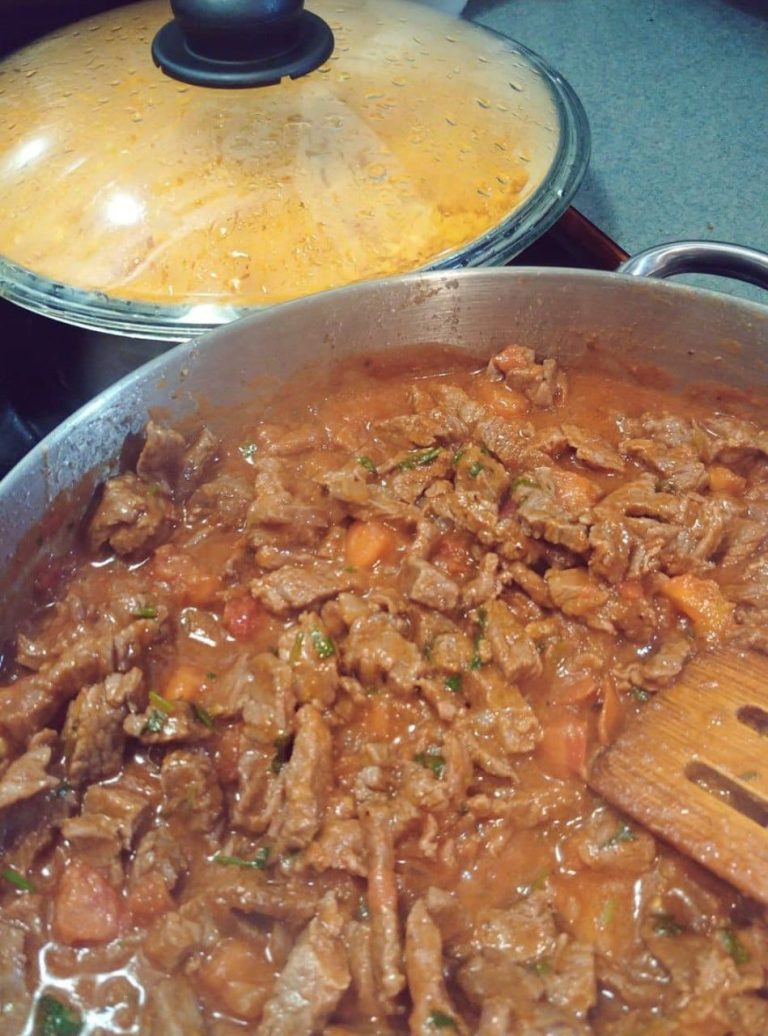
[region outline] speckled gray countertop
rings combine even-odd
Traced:
[[[631,253],[671,239],[702,238],[736,242],[768,251],[768,0],[471,0],[464,15],[515,38],[543,56],[572,84],[585,106],[593,133],[591,166],[573,204]],[[768,301],[767,295],[750,286],[732,289],[757,300]],[[705,284],[731,289],[728,283],[706,279]]]

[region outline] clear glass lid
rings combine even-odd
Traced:
[[[537,57],[508,39],[408,0],[310,0],[310,8],[331,27],[335,43],[331,57],[309,74],[267,86],[233,89],[191,85],[166,76],[152,61],[151,42],[172,14],[166,0],[147,0],[74,24],[8,57],[0,69],[0,291],[16,302],[70,322],[132,334],[181,339],[259,307],[355,281],[424,267],[474,265],[508,259],[551,224],[568,204],[589,158],[588,130],[581,107],[567,85]]]

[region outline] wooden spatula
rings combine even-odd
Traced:
[[[768,658],[756,653],[727,650],[705,654],[688,666],[678,684],[657,694],[626,726],[615,743],[595,757],[587,779],[593,788],[607,800],[747,894],[768,905],[768,669]]]

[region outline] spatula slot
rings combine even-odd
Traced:
[[[763,827],[768,827],[768,802],[750,792],[735,781],[706,763],[695,761],[687,765],[684,772],[687,779],[719,800],[726,803],[746,817]]]
[[[759,734],[764,735],[768,734],[768,712],[757,706],[753,705],[745,705],[738,709],[736,714],[739,721],[754,730]]]

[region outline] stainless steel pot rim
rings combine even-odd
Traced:
[[[538,73],[549,88],[560,120],[558,148],[548,173],[534,194],[504,220],[462,248],[442,255],[414,272],[500,265],[514,258],[553,225],[566,209],[580,185],[589,163],[591,144],[589,124],[583,105],[569,83],[540,56],[523,45],[483,25],[482,30],[503,39],[511,55],[521,55]],[[0,297],[41,315],[90,330],[104,331],[118,335],[174,342],[182,342],[252,314],[272,310],[275,306],[257,308],[214,304],[185,305],[135,302],[114,297],[101,292],[80,289],[44,277],[0,255]]]

